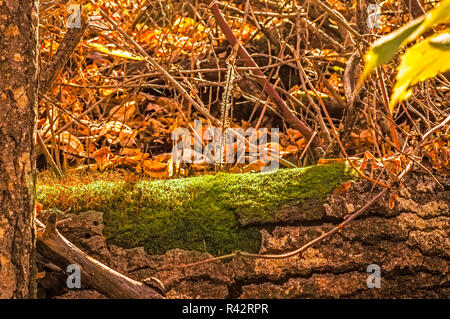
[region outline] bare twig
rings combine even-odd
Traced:
[[[45,226],[39,219],[35,219],[39,229],[37,233],[37,243],[40,250],[46,255],[51,256],[52,260],[59,266],[64,269],[71,264],[79,265],[83,278],[89,286],[101,292],[110,298],[131,299],[159,299],[164,298],[158,289],[145,283],[134,280],[110,268],[86,254],[76,247],[59,233],[56,227],[57,224],[55,212],[49,218]]]
[[[270,254],[266,255],[258,254],[254,254],[243,252],[237,252],[196,262],[188,264],[178,265],[172,265],[163,269],[184,268],[198,266],[207,263],[222,260],[228,259],[239,256],[250,258],[267,259],[282,259],[298,255],[313,246],[332,236],[353,220],[358,217],[362,214],[379,199],[387,193],[388,189],[384,189],[374,197],[359,210],[353,214],[349,216],[346,220],[326,233],[309,242],[303,246],[293,251],[283,254]]]
[[[257,80],[267,93],[274,101],[277,106],[278,106],[288,122],[309,140],[314,132],[295,116],[278,93],[274,87],[266,78],[262,72],[258,69],[254,69],[253,72],[255,75]],[[232,47],[238,46],[238,53],[248,66],[256,68],[259,67],[250,56],[245,49],[237,40],[232,30],[224,18],[215,0],[209,0],[209,6],[214,16],[217,23]],[[313,141],[314,147],[321,147],[325,152],[326,147],[317,135]]]
[[[358,41],[367,42],[356,30],[351,27],[342,15],[338,12],[334,10],[320,0],[311,0],[311,1],[315,6],[319,7],[324,11],[328,13],[339,25],[343,27]]]
[[[52,85],[63,68],[66,64],[76,47],[80,41],[88,25],[88,20],[86,15],[82,13],[81,24],[80,28],[69,28],[61,43],[60,43],[56,52],[52,57],[50,62],[46,65],[44,69],[40,75],[40,83],[39,92],[41,96],[45,96],[50,89]]]

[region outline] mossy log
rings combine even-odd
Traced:
[[[257,252],[260,246],[260,226],[265,225],[269,227],[278,224],[289,224],[302,221],[311,222],[321,219],[324,215],[323,202],[327,196],[345,181],[356,177],[344,163],[326,165],[319,165],[300,169],[285,169],[263,174],[226,174],[208,175],[190,178],[167,180],[150,180],[119,172],[69,174],[62,179],[58,179],[51,175],[41,175],[38,180],[37,199],[46,208],[55,208],[72,213],[94,210],[104,212],[104,231],[108,243],[127,248],[143,246],[149,254],[163,253],[170,249],[178,248],[201,251],[217,255],[238,250]]]
[[[77,245],[109,266],[136,280],[151,277],[159,278],[167,290],[167,298],[448,298],[450,294],[450,274],[449,270],[450,248],[449,234],[450,226],[450,181],[448,177],[436,175],[435,179],[423,172],[411,172],[394,190],[399,197],[385,196],[336,234],[299,255],[282,259],[262,259],[237,256],[230,260],[218,261],[185,268],[173,267],[200,261],[219,254],[240,250],[265,254],[282,254],[297,249],[333,228],[372,199],[381,190],[370,182],[358,178],[344,164],[317,165],[305,169],[282,170],[268,174],[229,174],[163,181],[151,181],[116,173],[77,174],[60,181],[45,174],[39,177],[38,196],[45,208],[54,207],[74,213],[95,210],[103,212],[88,212],[77,215],[82,219],[61,224],[61,231]],[[369,288],[368,283],[368,266],[373,264],[381,266],[380,288]],[[349,189],[336,188],[349,179],[353,180]],[[380,176],[379,181],[386,183],[386,176]],[[389,209],[389,201],[395,206]]]

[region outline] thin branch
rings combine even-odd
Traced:
[[[203,264],[216,261],[233,258],[234,257],[241,256],[249,258],[268,259],[282,259],[298,255],[313,246],[332,236],[334,234],[338,232],[345,226],[353,220],[358,217],[362,214],[379,199],[387,193],[388,189],[384,189],[374,197],[359,210],[353,214],[349,216],[346,220],[326,233],[309,242],[303,246],[293,251],[283,254],[269,254],[271,255],[254,254],[243,252],[237,252],[196,262],[188,264],[179,265],[175,265],[161,269],[161,270],[177,268],[184,268],[202,265]]]
[[[345,28],[357,41],[361,41],[367,43],[367,41],[354,29],[350,26],[346,20],[340,13],[335,10],[334,10],[320,0],[311,0],[311,1],[315,6],[319,7],[324,11],[328,13],[333,19],[335,21],[341,26]]]
[[[268,95],[270,96],[286,118],[287,121],[303,135],[309,140],[313,135],[313,131],[305,124],[296,117],[289,108],[273,86],[264,75],[264,73],[258,69],[254,69],[253,72],[255,77]],[[238,53],[248,66],[257,68],[258,66],[245,49],[238,41],[222,14],[215,0],[209,0],[209,7],[212,12],[217,23],[232,47],[238,46]],[[326,147],[322,142],[318,136],[316,136],[313,141],[314,147],[320,147],[326,152]]]
[[[51,61],[47,64],[43,70],[40,75],[40,81],[39,94],[44,97],[50,89],[52,85],[68,61],[73,52],[80,41],[88,25],[88,20],[86,14],[82,14],[81,19],[81,23],[80,28],[69,28],[63,39],[59,45],[56,53],[52,56]]]

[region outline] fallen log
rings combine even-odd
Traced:
[[[298,222],[320,220],[324,212],[322,205],[325,198],[344,182],[355,177],[350,168],[343,163],[336,164],[311,166],[307,168],[283,169],[270,173],[256,174],[222,174],[201,176],[192,178],[167,180],[153,180],[118,172],[111,172],[69,175],[60,180],[47,176],[41,176],[38,183],[37,198],[47,209],[52,207],[75,214],[91,210],[104,212],[105,227],[104,231],[107,241],[111,244],[127,248],[144,246],[148,253],[159,254],[175,248],[205,251],[215,255],[240,250],[257,253],[260,245],[260,232],[259,225],[288,224]]]
[[[304,169],[281,170],[267,174],[221,174],[182,179],[152,181],[141,177],[135,179],[115,173],[91,173],[58,182],[39,177],[38,198],[46,208],[53,206],[65,211],[71,208],[72,220],[60,224],[61,232],[85,251],[98,256],[105,263],[136,279],[155,277],[162,281],[167,290],[167,298],[445,298],[449,296],[450,220],[449,210],[450,184],[448,177],[435,176],[444,189],[430,176],[422,172],[411,172],[396,189],[398,197],[391,197],[393,207],[389,208],[389,195],[384,196],[360,216],[334,235],[298,255],[282,259],[246,258],[239,254],[230,259],[198,264],[198,262],[238,250],[262,254],[285,254],[295,250],[334,228],[372,199],[382,189],[363,179],[355,180],[348,189],[339,187],[344,181],[355,177],[347,174],[344,165],[316,165]],[[386,183],[388,177],[382,176],[379,181]],[[370,272],[378,266],[379,274]],[[198,265],[191,267],[184,267],[193,263]]]

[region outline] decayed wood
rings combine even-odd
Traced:
[[[37,247],[42,253],[51,259],[53,263],[64,269],[71,264],[75,264],[79,266],[81,271],[81,281],[110,298],[117,299],[162,299],[163,297],[158,289],[144,283],[129,278],[110,268],[84,253],[65,238],[56,230],[56,215],[51,215],[46,226],[37,219],[37,225],[41,228],[37,234]]]
[[[191,251],[177,249],[152,257],[141,258],[140,269],[147,267],[156,270],[150,274],[159,277],[168,289],[167,297],[200,298],[244,298],[254,299],[275,298],[279,299],[296,298],[448,298],[450,294],[450,278],[449,271],[450,243],[448,239],[448,231],[450,224],[450,179],[445,176],[435,176],[443,188],[428,175],[414,171],[403,179],[399,196],[392,208],[388,207],[389,195],[385,196],[367,209],[366,213],[353,220],[340,230],[316,247],[311,247],[302,254],[281,259],[246,258],[241,255],[234,256],[231,261],[201,262],[213,256]],[[339,222],[348,220],[350,213],[367,203],[373,196],[374,191],[370,182],[361,179],[354,182],[345,193],[337,192],[323,203],[324,214],[320,221],[309,222],[298,218],[294,223],[278,223],[272,231],[261,225],[261,244],[259,253],[266,255],[284,255],[308,244],[311,240],[332,230]],[[380,267],[379,287],[372,285],[377,282],[368,270],[370,265]],[[292,203],[288,203],[290,208],[299,217]],[[136,268],[135,264],[128,262],[128,269]],[[194,263],[198,264],[194,267],[181,267]]]

